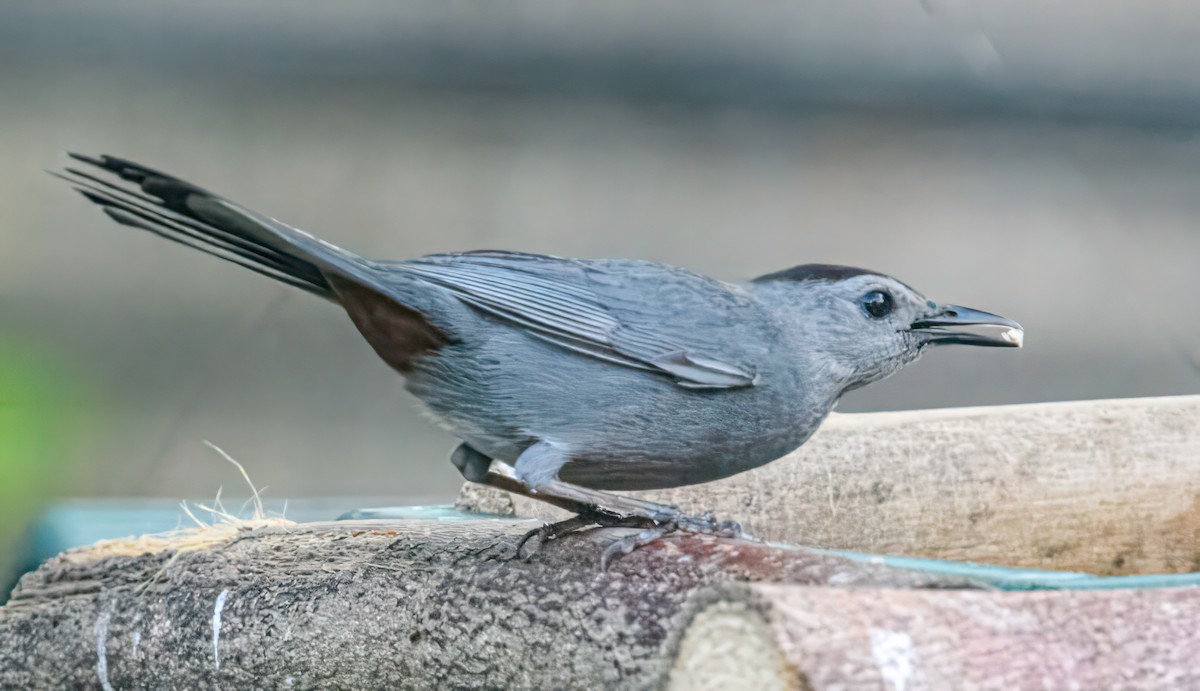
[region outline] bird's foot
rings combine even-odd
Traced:
[[[634,551],[639,548],[653,543],[665,536],[680,529],[679,525],[674,522],[669,522],[640,531],[635,534],[626,536],[618,539],[605,548],[600,557],[600,566],[602,571],[607,571],[610,564],[615,560]]]
[[[642,516],[619,516],[605,512],[595,511],[586,511],[565,520],[546,524],[524,534],[517,544],[516,556],[527,561],[544,545],[551,540],[557,539],[564,535],[594,526],[605,527],[626,527],[647,528],[657,525],[653,518]],[[537,548],[523,555],[522,551],[533,538],[537,538]]]
[[[667,520],[645,529],[638,533],[618,539],[608,546],[601,554],[601,569],[605,571],[614,560],[630,553],[639,548],[650,544],[669,534],[680,531],[730,538],[746,538],[740,523],[730,520],[718,521],[712,511],[707,511],[699,516],[690,516],[680,512]]]
[[[679,529],[690,532],[732,538],[748,538],[739,522],[732,520],[718,520],[713,512],[709,510],[698,516],[679,515],[675,520],[679,525]]]
[[[719,521],[710,510],[698,516],[687,515],[674,507],[662,506],[660,510],[649,512],[645,515],[619,515],[604,511],[586,511],[566,520],[544,525],[525,534],[517,544],[516,556],[529,560],[538,549],[523,554],[525,546],[536,537],[539,549],[549,541],[589,527],[606,527],[639,528],[640,532],[617,539],[601,553],[601,569],[606,570],[613,561],[639,548],[650,544],[669,534],[680,531],[731,538],[746,538],[739,523],[729,520]]]

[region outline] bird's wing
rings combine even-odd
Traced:
[[[690,329],[669,323],[670,306],[660,306],[657,319],[641,317],[620,302],[636,304],[636,300],[612,300],[611,291],[591,278],[599,268],[588,262],[522,253],[487,251],[458,254],[440,254],[392,264],[388,268],[405,272],[450,290],[459,300],[490,315],[526,330],[529,334],[569,350],[615,364],[670,375],[682,387],[724,389],[754,385],[757,373],[753,365],[713,352],[712,344],[688,336]],[[644,278],[644,266],[658,267],[658,273],[669,270],[659,265],[628,263],[643,269],[632,274]],[[605,268],[606,277],[619,284],[622,277]],[[659,288],[658,282],[645,282],[646,287]],[[624,286],[636,293],[638,285]],[[676,274],[666,274],[666,278],[677,279]]]

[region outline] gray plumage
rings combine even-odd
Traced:
[[[514,464],[521,480],[534,490],[556,479],[594,489],[650,489],[706,482],[762,465],[796,448],[811,436],[844,392],[886,377],[917,358],[927,345],[944,342],[1004,345],[1001,339],[962,332],[962,325],[1019,326],[993,315],[933,303],[896,279],[852,267],[805,265],[735,285],[648,261],[572,259],[501,251],[433,255],[405,261],[370,261],[172,177],[122,159],[73,156],[99,170],[68,169],[64,177],[115,219],[223,258],[342,305],[375,352],[405,377],[406,385],[446,428],[480,455]]]

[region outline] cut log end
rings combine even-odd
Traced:
[[[667,687],[670,691],[718,691],[741,688],[765,691],[782,691],[805,687],[794,668],[789,668],[782,655],[773,632],[761,613],[743,601],[720,601],[700,611],[691,621],[683,635],[669,675]]]

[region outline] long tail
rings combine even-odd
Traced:
[[[102,207],[105,213],[119,223],[142,229],[331,300],[337,300],[326,273],[330,271],[350,278],[362,271],[361,260],[356,256],[273,219],[265,217],[187,182],[127,160],[105,155],[97,158],[71,153],[73,159],[95,167],[97,171],[68,167],[61,173],[51,173],[69,182],[86,198]]]
[[[380,272],[366,260],[276,220],[263,216],[189,183],[129,161],[110,156],[94,158],[73,153],[69,156],[99,170],[71,168],[53,174],[67,181],[119,223],[136,227],[239,265],[340,304],[382,359],[402,373],[409,371],[417,359],[451,341],[453,330],[435,326],[419,306],[429,299],[406,300],[401,286],[390,286],[381,281]]]

